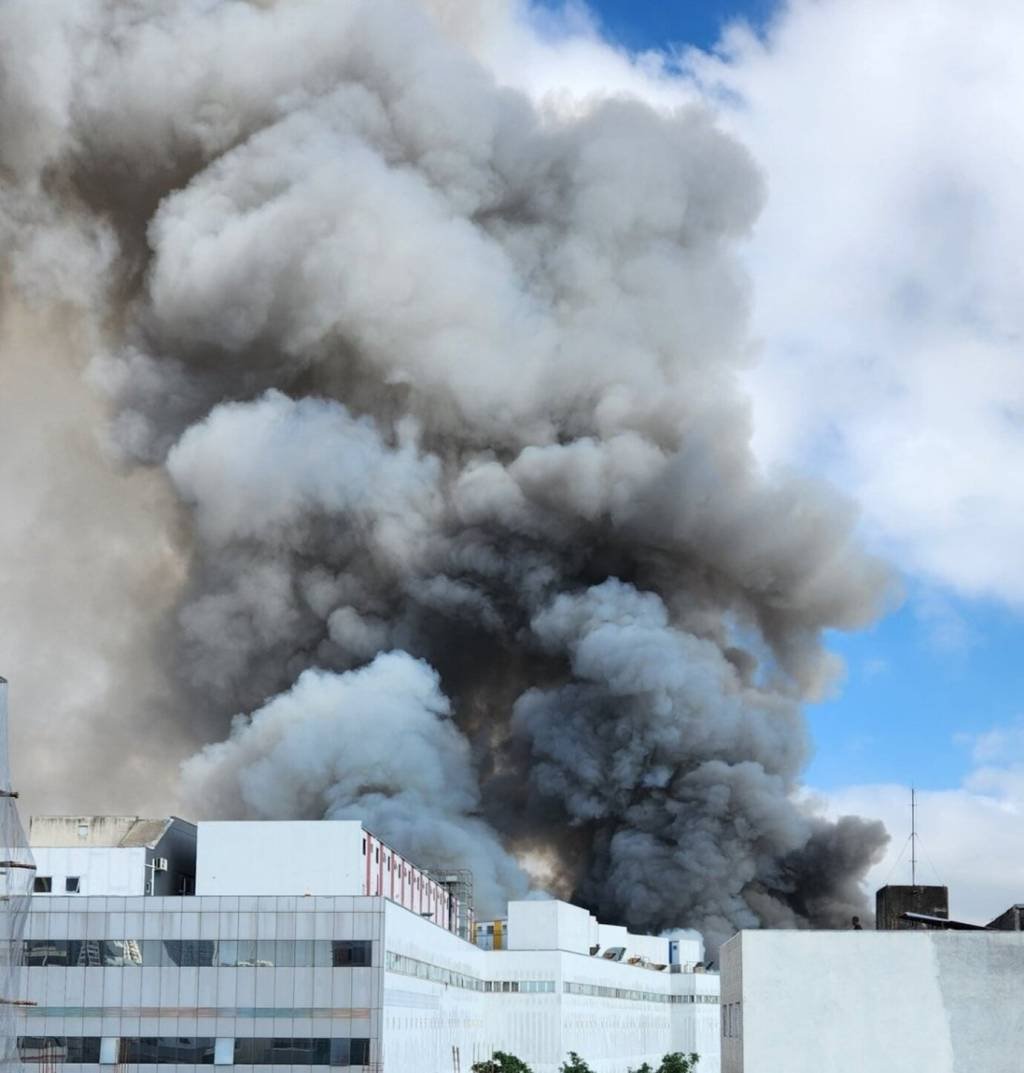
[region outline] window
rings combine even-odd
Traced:
[[[362,853],[365,857],[367,848],[366,843],[366,839],[365,836],[362,840]]]
[[[332,963],[334,967],[361,966],[369,966],[371,962],[372,942],[364,940],[342,940],[340,941],[332,941]]]
[[[375,847],[375,853],[374,857],[375,863],[379,863],[379,854],[380,852],[379,847]]]
[[[48,876],[35,876],[33,888],[34,893],[52,893],[52,877]]]
[[[76,1063],[98,1063],[100,1056],[100,1037],[33,1037],[25,1036],[18,1039],[18,1047],[22,1061],[26,1063],[44,1063],[49,1066],[55,1063],[67,1062]]]
[[[131,939],[63,940],[30,939],[24,941],[24,964],[31,966],[64,966],[97,967],[111,966],[202,967],[206,966],[267,968],[272,967],[356,967],[372,965],[372,942],[368,940],[135,940]]]
[[[259,1038],[249,1039],[239,1038],[235,1040],[234,1064],[259,1065],[328,1065],[340,1067],[369,1064],[369,1040],[342,1038],[335,1039],[321,1038],[311,1039],[291,1038]]]
[[[80,876],[68,876],[65,880],[65,893],[80,893]]]
[[[143,1038],[122,1038],[120,1042],[119,1064],[213,1064],[214,1052],[214,1038],[172,1037],[145,1037]]]

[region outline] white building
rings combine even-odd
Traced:
[[[26,994],[35,1004],[21,1013],[24,1057],[70,1066],[142,1065],[347,1066],[389,1073],[462,1073],[497,1049],[515,1053],[540,1073],[555,1073],[570,1049],[580,1052],[598,1073],[620,1073],[674,1050],[701,1053],[701,1073],[717,1073],[719,1038],[718,975],[693,971],[700,956],[698,943],[635,935],[600,924],[583,909],[552,901],[512,902],[502,932],[502,950],[484,950],[453,933],[458,913],[451,891],[351,822],[199,824],[194,897],[116,896],[98,885],[102,869],[79,857],[73,866],[89,879],[89,893],[52,894],[34,900],[26,933]],[[53,880],[64,874],[50,855]],[[93,846],[98,859],[112,847]]]
[[[836,932],[808,931],[745,931],[730,939],[721,949],[722,1073],[864,1073],[869,1070],[897,1073],[1017,1073],[1024,1069],[1024,1006],[1019,999],[1024,976],[1024,933],[1003,931],[850,931]]]
[[[191,894],[194,889],[196,846],[196,825],[175,817],[152,819],[130,816],[37,816],[30,819],[29,840],[37,865],[34,887],[35,895],[74,894],[101,894],[130,896]]]

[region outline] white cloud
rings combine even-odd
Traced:
[[[1024,126],[1018,116],[1024,81],[1018,43],[1024,36],[1024,7],[1014,0],[906,0],[795,0],[781,10],[763,40],[739,26],[727,33],[718,56],[690,54],[674,67],[672,57],[630,57],[606,44],[578,12],[561,21],[545,20],[538,35],[501,19],[477,47],[502,80],[562,105],[596,94],[633,93],[668,108],[704,95],[715,101],[724,120],[753,151],[765,172],[770,197],[748,253],[755,286],[754,326],[762,358],[749,376],[755,411],[755,448],[766,463],[824,472],[861,503],[869,537],[913,573],[961,593],[1024,603],[1024,483],[1015,476],[1024,469],[1024,275],[1018,268],[1020,238],[1024,231]]]
[[[753,374],[758,450],[770,462],[812,464],[832,476],[862,503],[868,528],[907,568],[967,593],[1024,602],[1024,483],[1014,477],[1024,462],[1024,279],[1017,267],[1020,236],[1024,230],[1024,135],[1017,104],[1024,96],[1024,70],[1014,56],[1024,30],[1024,6],[998,0],[967,6],[956,0],[830,0],[821,4],[798,0],[781,16],[766,43],[735,33],[727,60],[699,61],[696,69],[711,91],[728,94],[727,117],[766,170],[770,197],[750,252],[755,284],[755,328],[764,341],[763,360]]]

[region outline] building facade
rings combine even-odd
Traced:
[[[35,899],[26,925],[24,991],[34,1005],[22,1008],[20,1034],[24,1060],[64,1068],[223,1065],[244,1067],[343,1067],[392,1073],[463,1073],[498,1048],[518,1054],[538,1073],[555,1073],[570,1049],[583,1054],[597,1073],[620,1073],[676,1049],[702,1055],[701,1073],[718,1073],[718,976],[697,971],[698,944],[641,936],[599,924],[585,910],[554,901],[510,902],[501,950],[485,950],[454,933],[460,915],[449,890],[363,831],[360,824],[326,822],[309,824],[199,824],[195,895],[171,897],[105,893],[52,894]]]
[[[722,1073],[864,1073],[869,1070],[905,1073],[1018,1073],[1024,1066],[1024,1008],[1017,997],[1024,978],[1024,933],[1010,931],[910,930],[846,931],[743,931],[723,945],[721,952]]]

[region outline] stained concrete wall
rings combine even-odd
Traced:
[[[723,1004],[740,1006],[733,1019],[742,1036],[723,1048],[722,1073],[860,1073],[874,1069],[898,1073],[1020,1073],[1024,1051],[1024,1007],[1020,995],[1024,974],[1024,933],[903,931],[858,931],[838,932],[746,931],[724,944],[721,963]]]

